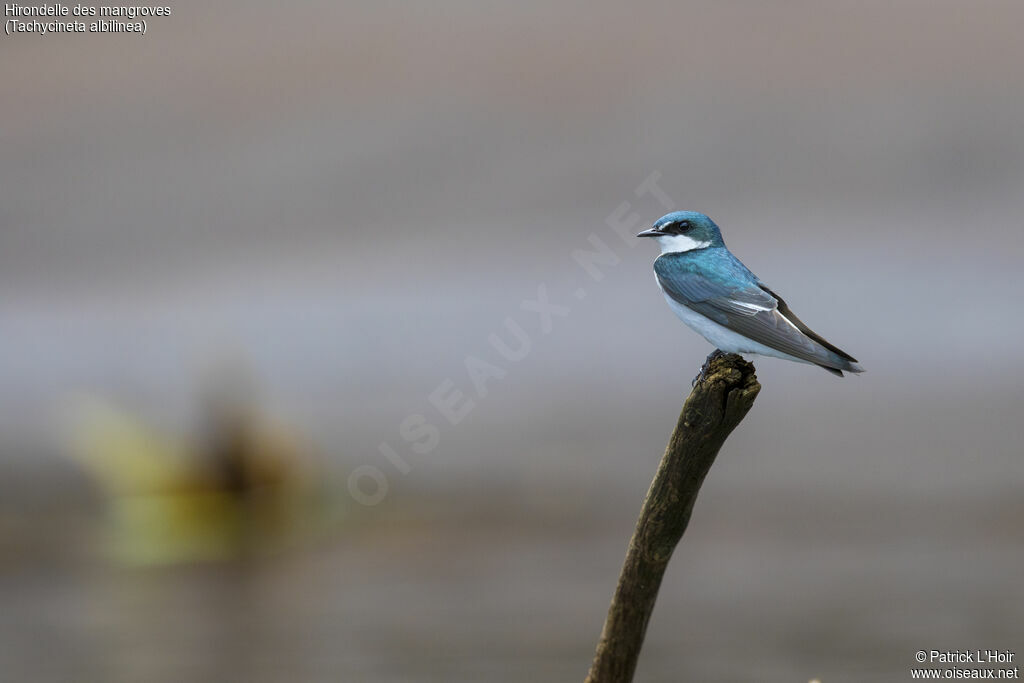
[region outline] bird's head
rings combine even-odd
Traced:
[[[637,237],[653,237],[658,241],[663,253],[676,253],[711,247],[725,247],[718,227],[707,215],[689,211],[678,211],[667,214],[654,223],[651,228],[639,233]]]

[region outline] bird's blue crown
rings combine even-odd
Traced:
[[[665,215],[655,222],[651,229],[653,233],[664,235],[684,235],[697,242],[708,242],[709,246],[720,247],[725,246],[719,228],[709,217],[701,213],[690,211],[676,211]]]

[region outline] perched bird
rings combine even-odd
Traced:
[[[652,237],[659,242],[662,252],[654,263],[656,279],[669,305],[679,318],[720,350],[728,353],[757,354],[817,365],[842,378],[844,371],[859,373],[864,370],[853,357],[830,343],[809,328],[791,311],[786,302],[749,270],[726,248],[718,226],[703,213],[678,211],[663,216],[649,229],[639,233],[637,237]]]

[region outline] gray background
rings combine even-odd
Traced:
[[[655,197],[633,191],[652,172],[675,206],[707,212],[722,226],[727,244],[816,330],[860,359],[868,373],[840,381],[813,367],[758,360],[763,393],[709,475],[687,536],[669,568],[637,675],[642,681],[907,681],[916,649],[1022,649],[1024,630],[1021,306],[1019,298],[1024,172],[1023,6],[1014,2],[786,3],[497,4],[453,3],[174,3],[172,17],[151,20],[148,35],[0,36],[0,678],[7,680],[352,680],[385,681],[580,680],[585,674],[639,504],[707,345],[672,316],[652,280],[653,244],[626,245],[606,223],[623,201],[645,226],[665,212]],[[259,380],[261,401],[315,442],[344,499],[346,475],[357,465],[379,466],[390,486],[383,504],[356,513],[323,544],[253,564],[134,569],[110,565],[95,548],[99,507],[91,484],[65,456],[67,401],[78,392],[99,392],[170,430],[190,430],[203,369],[225,355],[245,360]],[[446,423],[427,398],[446,379],[471,396],[465,357],[489,359],[507,372],[457,427]],[[503,362],[486,341],[512,315],[534,342],[521,363]],[[569,256],[595,234],[621,259],[595,282]],[[442,431],[437,450],[416,456],[398,435],[398,425],[417,412]],[[519,307],[541,287],[570,312],[543,335],[539,317]],[[413,467],[402,475],[376,449],[391,443]]]

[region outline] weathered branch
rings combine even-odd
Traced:
[[[634,532],[586,683],[627,683],[632,680],[650,616],[653,610],[662,578],[672,553],[687,527],[699,489],[724,441],[750,410],[761,387],[756,378],[754,365],[733,354],[717,354],[710,359],[701,379],[694,387],[687,399],[646,498]]]

